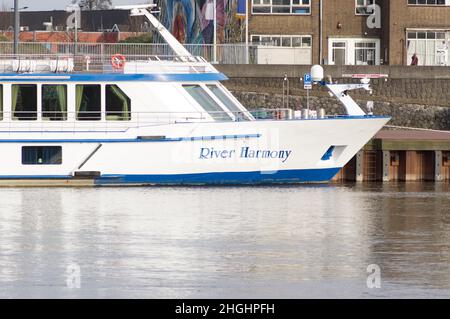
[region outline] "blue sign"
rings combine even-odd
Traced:
[[[244,16],[246,15],[247,7],[247,1],[245,0],[238,0],[237,13],[237,15]]]
[[[311,74],[307,73],[304,76],[304,89],[312,89],[312,79]]]

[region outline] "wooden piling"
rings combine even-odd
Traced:
[[[346,166],[338,176],[336,180],[343,180],[348,181],[355,180],[359,182],[366,181],[366,182],[381,181],[385,182],[394,181],[434,181],[438,182],[450,180],[450,132],[433,132],[420,130],[416,131],[404,130],[406,131],[382,131],[356,155],[354,159]]]

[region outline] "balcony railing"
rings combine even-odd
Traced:
[[[280,55],[285,55],[289,57],[289,64],[311,64],[311,47],[283,47],[252,44],[248,45],[241,43],[235,43],[233,44],[218,44],[216,48],[216,59],[214,62],[214,46],[210,44],[184,44],[185,47],[193,56],[200,57],[209,62],[220,64],[280,64]],[[121,54],[127,57],[132,56],[148,57],[153,56],[175,56],[173,50],[166,44],[99,43],[31,42],[20,42],[18,54],[23,55],[52,55],[89,57],[92,60],[102,57],[109,59],[112,55]],[[0,55],[11,55],[14,51],[14,47],[12,42],[0,42]],[[271,62],[272,57],[277,61]],[[281,58],[282,62],[286,59]]]

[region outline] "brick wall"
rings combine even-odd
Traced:
[[[405,65],[410,61],[406,61],[406,28],[435,29],[450,29],[450,7],[424,6],[415,6],[407,5],[407,0],[377,0],[376,3],[381,6],[381,29],[371,29],[367,27],[367,16],[355,15],[355,0],[323,0],[324,17],[323,22],[323,58],[328,59],[328,38],[333,37],[381,38],[380,56],[385,64],[396,65]],[[313,45],[313,63],[319,63],[320,19],[319,1],[312,1],[311,10],[311,15],[250,15],[250,34],[307,34],[312,35]]]
[[[410,61],[406,61],[405,43],[406,39],[406,28],[413,28],[436,29],[450,29],[450,7],[422,6],[415,6],[407,5],[407,0],[397,0],[395,1],[390,1],[388,23],[386,30],[389,34],[389,63],[393,65],[404,65]]]

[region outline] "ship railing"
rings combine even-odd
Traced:
[[[100,130],[109,131],[117,131],[154,125],[180,123],[217,121],[215,122],[232,122],[258,120],[290,120],[290,117],[278,116],[281,110],[273,110],[274,116],[260,118],[252,111],[226,112],[222,111],[212,112],[155,111],[144,112],[122,111],[83,111],[76,112],[66,111],[51,111],[43,110],[42,112],[30,111],[14,111],[12,112],[0,110],[0,126],[3,130],[8,129],[11,131],[17,130],[39,132],[64,130],[62,131],[96,131]]]
[[[0,54],[0,73],[71,73],[75,72],[106,73],[202,73],[217,72],[217,70],[212,66],[201,56],[156,55],[133,55],[77,54]]]
[[[311,41],[306,37],[297,38],[283,37],[282,42],[273,40],[268,42],[263,39],[263,43],[255,42],[249,44],[241,43],[219,43],[214,46],[213,44],[195,43],[190,44],[188,43],[182,45],[193,55],[202,57],[207,61],[219,64],[287,64],[308,65],[312,64]],[[167,43],[88,43],[80,42],[76,43],[70,42],[19,42],[18,53],[29,55],[36,54],[65,54],[90,56],[103,55],[110,56],[118,53],[126,56],[130,55],[151,56],[174,55],[174,52]],[[0,52],[5,54],[14,52],[14,46],[13,42],[0,42]]]

